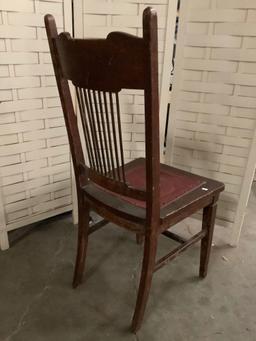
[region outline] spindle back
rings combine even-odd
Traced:
[[[73,39],[70,34],[65,32],[58,34],[54,18],[50,15],[45,16],[45,22],[52,59],[66,123],[75,171],[77,186],[83,185],[89,179],[99,185],[111,191],[140,200],[145,200],[151,207],[154,201],[153,197],[158,191],[155,186],[159,187],[159,135],[158,100],[157,47],[157,18],[154,10],[147,8],[143,15],[143,39],[126,33],[116,32],[111,32],[106,39]],[[122,136],[119,94],[122,89],[143,89],[145,96],[146,157],[146,189],[132,188],[126,180]],[[85,164],[78,127],[71,96],[68,81],[72,82],[74,86],[83,129],[87,153],[88,165]]]

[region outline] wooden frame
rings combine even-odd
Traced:
[[[251,190],[251,189],[255,174],[256,156],[255,149],[256,151],[256,132],[255,130],[247,162],[245,175],[243,180],[239,203],[237,208],[231,239],[231,243],[230,241],[231,246],[238,246],[241,233],[247,206]]]
[[[175,29],[176,25],[177,9],[178,0],[173,1],[169,0],[165,35],[166,35],[164,52],[164,56],[162,76],[160,96],[160,158],[161,162],[165,162],[164,147],[164,135],[165,129],[167,108],[169,100],[170,76],[170,71],[172,67],[172,59],[174,44]]]
[[[152,8],[147,8],[143,14],[143,38],[115,32],[110,33],[106,39],[83,40],[71,38],[68,34],[62,33],[58,35],[54,19],[50,14],[45,17],[46,28],[58,87],[68,134],[75,173],[78,203],[79,226],[77,255],[73,283],[74,288],[82,281],[89,233],[95,231],[109,221],[136,233],[138,242],[144,241],[144,252],[141,276],[137,300],[132,325],[133,333],[140,329],[149,294],[153,273],[197,241],[201,240],[200,277],[205,277],[207,273],[218,194],[225,188],[222,183],[198,176],[164,165],[160,165],[159,123],[158,72],[157,49],[157,14]],[[110,107],[105,100],[101,101],[106,92],[118,93],[122,88],[144,89],[145,99],[146,158],[134,160],[126,165],[117,161],[118,156],[116,142],[118,133],[113,134],[113,149],[114,157],[109,153],[105,152],[106,146],[110,148],[110,143],[101,148],[100,144],[105,142],[104,136],[101,137],[100,122],[97,118],[98,114],[107,115],[108,109],[113,115],[114,109],[110,94]],[[161,200],[160,179],[164,173],[195,181],[196,185],[163,206]],[[167,230],[173,225],[202,208],[204,209],[202,231],[187,241]],[[78,100],[83,123],[89,158],[89,167],[85,162],[78,130],[77,121],[67,80],[71,80],[77,89]],[[156,252],[160,233],[182,244],[160,260],[156,260]],[[127,171],[144,166],[146,178],[145,188],[132,188],[126,180]],[[94,210],[106,220],[89,228],[89,210]],[[143,202],[142,208],[126,200],[138,200]],[[95,96],[100,93],[94,104],[90,97]],[[118,121],[120,115],[116,101],[116,113]],[[99,108],[105,104],[105,111]],[[112,168],[105,165],[112,162]],[[84,66],[79,69],[79,61]],[[110,123],[105,121],[107,128]],[[105,133],[111,136],[107,129]],[[120,155],[122,145],[120,140]],[[112,118],[112,129],[114,130]]]

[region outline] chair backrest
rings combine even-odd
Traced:
[[[69,139],[77,186],[84,185],[88,179],[111,191],[137,199],[146,201],[146,207],[159,212],[159,120],[157,34],[157,14],[152,8],[146,8],[143,14],[143,37],[141,38],[121,32],[111,32],[106,39],[72,39],[68,32],[58,34],[54,18],[50,15],[45,15],[45,22],[50,49]],[[126,181],[124,169],[124,157],[121,126],[121,117],[119,101],[119,92],[123,89],[144,89],[146,153],[146,190],[132,188]],[[88,165],[85,164],[77,123],[69,87],[68,81],[72,82],[75,88],[84,134],[88,158]]]

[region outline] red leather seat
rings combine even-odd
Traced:
[[[201,186],[205,183],[204,179],[200,177],[166,165],[162,164],[160,166],[160,207],[162,208],[166,206],[176,199],[196,189]],[[141,158],[130,162],[126,165],[125,170],[126,181],[130,186],[138,189],[145,190],[146,186],[146,170],[145,159]],[[146,202],[124,196],[111,192],[113,194],[132,204],[142,208],[146,208]]]

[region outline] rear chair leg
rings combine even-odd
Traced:
[[[143,243],[143,235],[138,233],[136,235],[136,242],[139,246],[140,245]]]
[[[201,241],[200,262],[200,266],[199,275],[201,278],[205,278],[207,274],[212,242],[214,228],[215,220],[217,205],[216,199],[215,202],[212,204],[204,208],[203,213],[202,229],[206,231],[206,235]]]
[[[146,234],[145,238],[144,247],[144,253],[141,274],[139,289],[137,297],[136,305],[132,323],[132,330],[135,334],[141,326],[146,306],[148,299],[151,286],[155,263],[157,244],[157,236],[152,233],[150,235]]]
[[[89,205],[84,199],[81,194],[82,198],[78,198],[78,235],[77,252],[75,268],[73,280],[73,287],[76,288],[82,281],[82,280],[84,269],[86,255],[88,240],[89,221],[90,219],[89,212],[90,214],[90,209]]]

